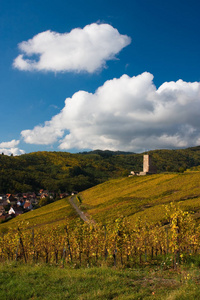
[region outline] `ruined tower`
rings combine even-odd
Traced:
[[[156,173],[156,167],[152,165],[152,159],[150,155],[148,154],[147,154],[143,156],[143,173]]]
[[[148,154],[144,155],[143,156],[143,171],[141,172],[135,171],[131,171],[131,174],[128,176],[133,176],[135,175],[140,176],[149,174],[153,174],[157,173],[157,169],[156,166],[153,166],[152,161],[152,159],[150,155]]]

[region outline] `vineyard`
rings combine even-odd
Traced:
[[[165,222],[165,211],[164,207],[172,202],[179,203],[181,209],[185,211],[189,211],[193,213],[195,218],[198,219],[200,211],[200,188],[199,184],[200,178],[200,171],[187,171],[182,174],[176,173],[164,173],[147,176],[140,176],[128,177],[111,180],[79,193],[82,200],[81,209],[84,210],[96,221],[104,224],[108,220],[114,220],[122,215],[127,217],[130,223],[134,225],[138,217],[142,219],[146,218],[150,221],[155,224],[159,222]]]
[[[92,225],[78,221],[72,225],[67,223],[63,226],[59,225],[50,228],[46,227],[30,229],[23,228],[23,224],[19,224],[18,229],[10,231],[1,235],[0,240],[0,261],[19,261],[35,263],[42,262],[53,264],[68,265],[75,267],[84,266],[99,266],[103,264],[110,266],[132,266],[144,264],[154,264],[158,262],[162,264],[164,268],[171,267],[176,268],[178,264],[184,263],[187,260],[200,254],[200,225],[197,225],[190,213],[184,212],[177,206],[171,204],[166,207],[166,218],[169,222],[164,225],[158,224],[153,226],[146,220],[138,218],[134,225],[130,224],[127,218],[119,218],[107,225]]]

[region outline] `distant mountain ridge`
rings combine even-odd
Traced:
[[[108,157],[118,155],[125,155],[136,154],[133,152],[118,151],[104,150],[100,150],[99,149],[95,150],[86,152],[79,152],[79,154],[97,154],[103,157]]]

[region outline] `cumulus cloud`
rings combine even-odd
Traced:
[[[76,92],[72,97],[65,100],[65,105],[63,109],[49,121],[46,121],[43,126],[37,126],[31,130],[25,130],[21,133],[23,138],[26,143],[37,144],[51,144],[59,140],[59,148],[64,150],[73,148],[86,149],[100,149],[123,150],[139,152],[147,149],[166,148],[174,148],[200,145],[200,82],[189,83],[179,79],[177,82],[165,82],[157,90],[153,82],[153,75],[147,72],[140,75],[132,77],[124,75],[118,79],[106,81],[103,86],[99,87],[94,94],[83,91]]]
[[[98,24],[94,23],[84,27],[83,29],[77,27],[68,33],[58,33],[49,30],[38,34],[31,39],[21,42],[18,46],[22,53],[14,60],[13,66],[19,70],[32,71],[51,71],[55,72],[72,71],[78,72],[85,71],[91,73],[105,66],[107,60],[115,59],[115,55],[121,51],[125,47],[131,43],[131,39],[126,35],[121,35],[118,30],[107,24]]]
[[[25,152],[24,150],[20,149],[17,147],[20,142],[19,140],[11,140],[13,141],[5,142],[0,143],[0,152],[6,154],[6,155],[10,155],[13,154],[14,156],[22,154],[26,153]]]
[[[18,140],[14,140],[16,139],[13,140],[8,142],[4,142],[0,143],[0,147],[2,147],[9,148],[14,147],[18,145],[20,141]]]

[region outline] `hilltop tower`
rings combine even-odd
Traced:
[[[153,166],[152,161],[152,159],[150,155],[148,154],[147,154],[143,156],[143,173],[156,173],[157,171],[155,166]]]
[[[140,176],[149,174],[153,174],[157,173],[157,169],[156,166],[153,166],[152,161],[152,159],[150,155],[148,154],[144,155],[143,156],[143,171],[141,172],[131,171],[131,174],[128,176],[133,176],[135,175]]]

